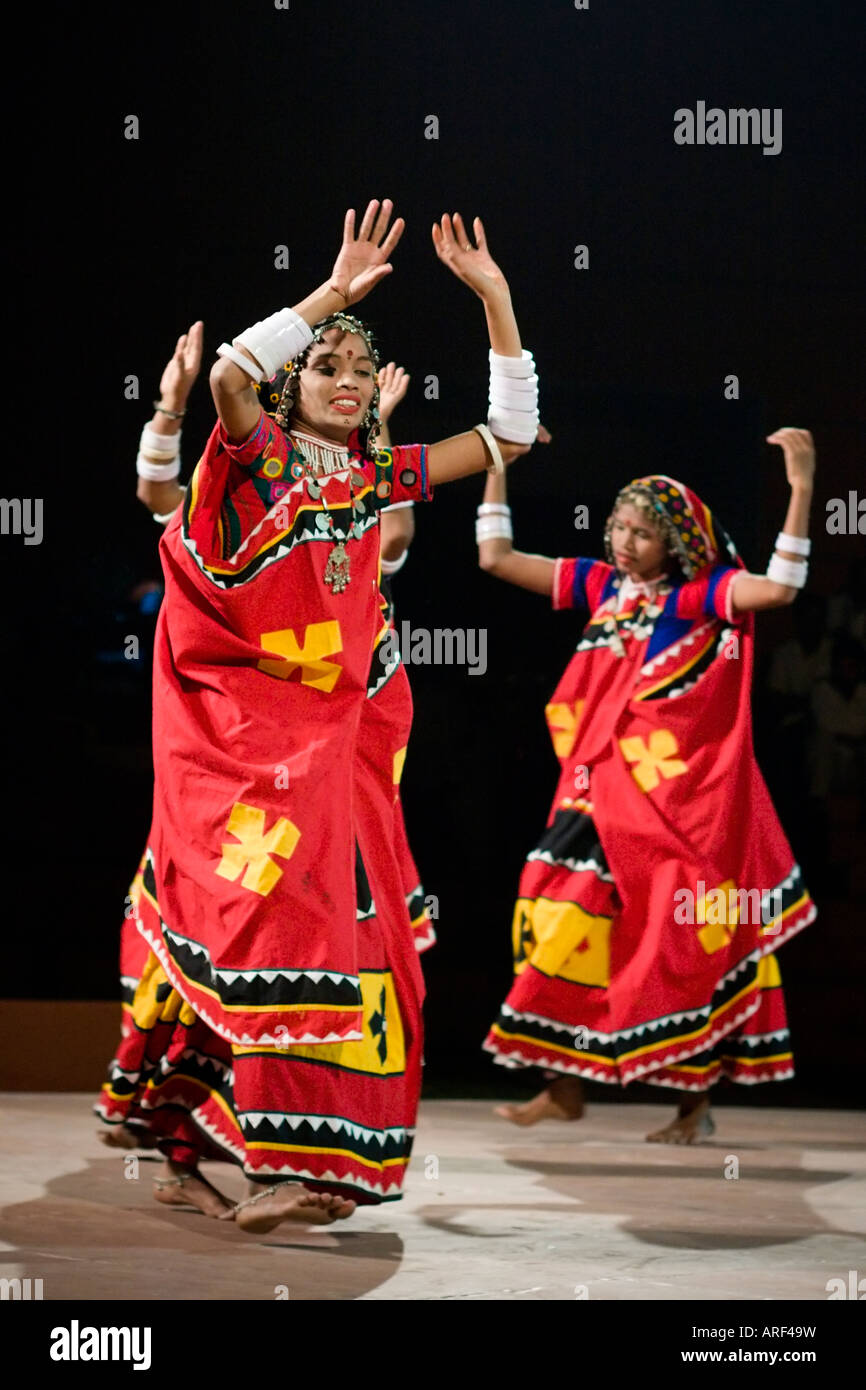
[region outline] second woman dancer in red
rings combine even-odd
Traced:
[[[784,428],[768,438],[782,447],[792,496],[766,577],[749,574],[719,522],[690,487],[662,475],[638,478],[618,494],[605,533],[607,560],[547,558],[514,551],[503,478],[490,478],[476,524],[482,569],[552,599],[555,608],[588,610],[589,620],[545,713],[562,771],[546,830],[524,865],[513,922],[515,981],[484,1044],[498,1063],[513,1068],[541,1067],[549,1084],[530,1103],[500,1107],[499,1113],[524,1126],[544,1118],[578,1119],[583,1110],[582,1078],[623,1085],[638,1080],[682,1092],[678,1117],[648,1139],[689,1144],[710,1131],[708,1088],[723,1076],[746,1085],[787,1078],[794,1073],[775,949],[814,919],[815,913],[752,752],[750,709],[754,612],[790,603],[804,583],[815,456],[808,431]]]

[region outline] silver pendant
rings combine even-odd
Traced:
[[[347,587],[350,581],[350,559],[343,542],[339,541],[330,552],[324,574],[324,583],[336,594],[342,593]]]

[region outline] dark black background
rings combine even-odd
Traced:
[[[219,342],[324,280],[338,247],[344,207],[390,195],[408,224],[391,277],[359,309],[414,383],[392,426],[396,441],[437,440],[485,416],[487,339],[481,304],[435,261],[429,224],[446,210],[484,216],[491,248],[508,275],[524,342],[534,350],[542,384],[542,417],[555,436],[509,473],[518,546],[548,554],[600,553],[602,527],[615,490],[635,474],[661,470],[686,479],[720,515],[751,567],[763,572],[788,496],[781,457],[762,438],[788,423],[812,429],[818,449],[812,587],[826,594],[840,588],[863,539],[825,533],[826,500],[863,485],[863,13],[861,4],[757,3],[752,0],[593,0],[585,13],[566,0],[319,5],[310,1],[178,3],[97,7],[46,22],[41,51],[55,59],[57,85],[32,86],[11,132],[19,250],[9,275],[26,305],[11,384],[26,388],[25,434],[6,422],[7,479],[26,471],[18,492],[45,495],[45,540],[37,548],[3,536],[7,766],[2,986],[5,997],[108,998],[115,996],[117,935],[124,895],[148,830],[150,790],[148,671],[117,659],[130,626],[128,593],[139,580],[159,577],[158,530],[134,496],[136,442],[178,333],[199,316],[206,322],[205,368],[183,430],[188,468],[214,421],[205,372]],[[522,860],[543,826],[557,773],[542,710],[574,645],[576,620],[477,571],[472,518],[483,484],[476,478],[446,487],[417,517],[417,540],[395,586],[399,617],[421,627],[487,627],[489,669],[483,678],[445,667],[410,668],[417,717],[403,784],[407,822],[426,890],[438,896],[440,946],[427,957],[430,1086],[511,1089],[477,1049],[510,979],[509,916]],[[844,1100],[865,1058],[854,993],[863,979],[862,908],[831,881],[819,895],[820,920],[782,954],[800,1079],[772,1099]],[[673,142],[675,109],[707,105],[783,108],[783,152],[772,158],[756,147],[681,148]],[[760,659],[790,630],[786,612],[758,619]],[[124,377],[140,376],[141,401],[124,399]],[[723,399],[726,374],[739,375],[740,401]],[[274,246],[289,245],[290,270],[274,270]],[[573,530],[577,504],[589,506],[590,532]],[[575,244],[589,245],[590,269],[573,268]],[[126,115],[140,117],[140,140],[123,139]],[[441,399],[425,401],[423,379],[437,374]],[[439,116],[439,140],[423,138],[429,114]]]

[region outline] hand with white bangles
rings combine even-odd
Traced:
[[[808,537],[808,525],[815,473],[815,450],[810,431],[791,427],[783,427],[767,437],[767,443],[779,445],[783,450],[786,472],[791,489],[791,496],[785,523],[777,538],[776,545],[767,570],[767,579],[775,585],[794,593],[805,586],[808,576],[808,558],[812,545]]]
[[[394,204],[387,199],[370,201],[356,235],[354,209],[345,215],[342,242],[329,279],[291,308],[285,308],[256,323],[216,349],[219,360],[211,370],[211,385],[219,416],[230,442],[243,442],[257,425],[261,410],[250,383],[271,380],[282,365],[306,353],[314,339],[315,328],[366,296],[392,269],[389,258],[404,233],[403,218],[391,222]],[[537,379],[531,354],[523,350],[505,275],[490,255],[481,219],[474,219],[474,246],[459,214],[446,215],[433,228],[434,247],[440,260],[481,298],[484,305],[490,341],[490,386],[488,422],[427,446],[427,476],[431,487],[486,468],[500,472],[506,463],[529,451],[538,431]],[[403,385],[395,366],[391,386]],[[330,416],[325,428],[327,435],[333,423]]]
[[[501,472],[505,462],[529,451],[538,433],[538,382],[532,355],[521,347],[507,280],[490,253],[482,220],[476,217],[472,225],[476,246],[472,244],[460,214],[455,212],[452,218],[446,214],[432,229],[434,246],[438,257],[456,277],[471,288],[484,303],[490,337],[490,386],[488,426],[477,426],[493,458],[492,472]],[[503,458],[502,443],[508,445]]]
[[[137,496],[148,508],[158,522],[165,523],[183,499],[184,489],[177,481],[180,470],[181,423],[186,411],[187,400],[200,371],[203,340],[203,322],[197,320],[177,341],[174,352],[163,370],[153,419],[142,431],[137,462],[138,483]]]

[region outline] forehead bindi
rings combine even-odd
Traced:
[[[618,507],[614,515],[615,521],[621,525],[629,526],[633,529],[644,529],[651,532],[656,529],[651,520],[640,512],[631,504],[625,503]]]
[[[359,335],[351,334],[339,334],[334,330],[322,339],[323,351],[316,356],[315,362],[330,360],[335,362],[344,360],[356,365],[360,362],[372,362],[366,343]]]

